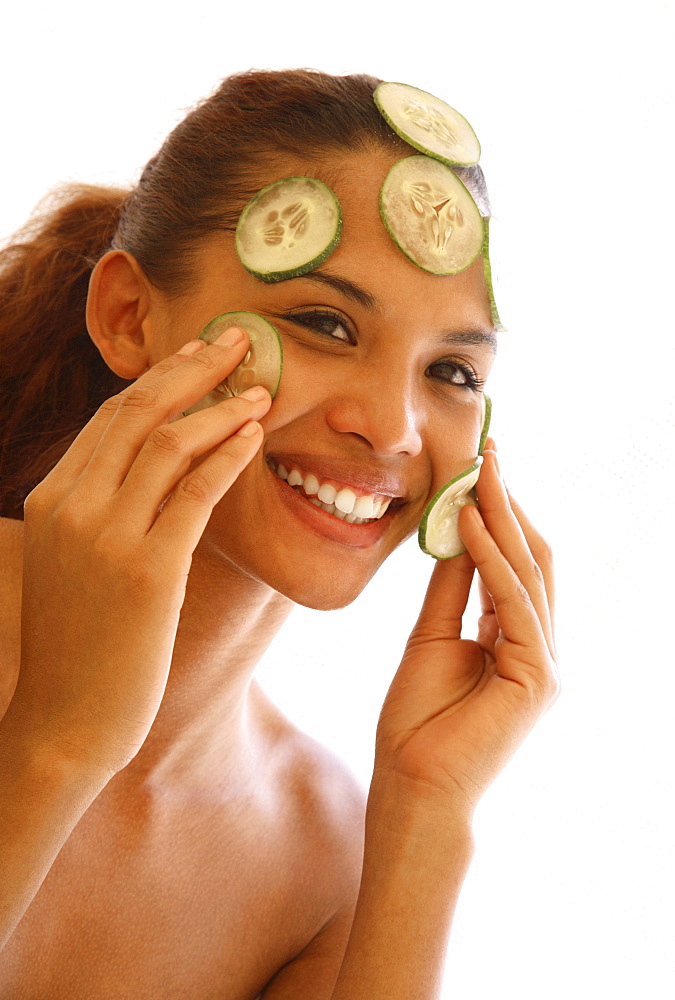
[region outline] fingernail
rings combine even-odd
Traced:
[[[181,347],[176,353],[182,355],[192,355],[196,353],[206,346],[205,342],[201,340],[194,340],[188,342]]]
[[[244,331],[238,327],[231,327],[218,336],[214,342],[219,345],[232,346],[236,345],[244,339]]]
[[[267,394],[267,390],[261,386],[255,386],[241,393],[240,392],[240,397],[251,401],[258,401],[263,399]]]
[[[237,433],[237,436],[245,437],[253,437],[261,429],[261,425],[255,421],[249,421],[241,427]]]

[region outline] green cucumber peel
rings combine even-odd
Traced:
[[[407,84],[392,82],[382,82],[375,90],[373,95],[376,106],[391,128],[407,143],[424,154],[451,166],[470,166],[476,164],[480,157],[480,144],[473,129],[465,117],[445,102],[433,95]]]
[[[316,268],[326,260],[339,243],[342,230],[342,212],[337,198],[328,186],[314,178],[303,176],[290,176],[279,180],[263,188],[250,200],[241,213],[235,232],[235,248],[240,261],[247,271],[263,281],[270,283],[300,276]]]
[[[184,412],[185,416],[238,395],[255,385],[263,385],[274,399],[279,387],[283,368],[283,347],[281,337],[275,326],[261,315],[248,311],[234,311],[221,314],[209,322],[198,336],[207,343],[213,343],[222,332],[231,327],[236,326],[243,328],[249,336],[250,346],[245,358],[225,379],[208,394]]]
[[[481,252],[483,260],[484,276],[486,284],[489,300],[493,325],[496,331],[501,332],[506,332],[506,328],[502,324],[496,305],[492,277],[492,272],[489,254],[489,225],[490,221],[489,217],[484,217],[482,221],[483,223],[483,242]]]

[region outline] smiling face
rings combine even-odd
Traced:
[[[481,429],[481,389],[493,361],[493,329],[481,258],[459,275],[436,277],[417,268],[396,248],[379,218],[378,198],[383,179],[398,155],[379,151],[340,157],[339,166],[283,160],[274,176],[306,173],[326,182],[337,195],[343,210],[343,234],[339,246],[320,268],[304,276],[267,285],[246,272],[237,259],[231,234],[219,234],[205,242],[196,254],[196,280],[189,295],[177,300],[157,295],[160,336],[152,364],[197,334],[216,314],[242,309],[259,313],[275,324],[283,337],[284,367],[280,390],[262,423],[265,431],[263,447],[216,508],[203,539],[228,562],[298,602],[316,608],[342,607],[355,598],[393,548],[416,530],[428,499],[446,482],[473,463]],[[338,509],[354,506],[346,522]],[[261,186],[275,177],[261,178]]]

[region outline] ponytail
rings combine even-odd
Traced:
[[[96,262],[109,249],[128,191],[80,185],[64,188],[55,195],[0,254],[0,516],[22,519],[24,497],[46,476],[102,402],[129,384],[109,370],[86,331],[85,313],[89,279]]]

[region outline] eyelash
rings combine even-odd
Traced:
[[[285,317],[324,336],[342,343],[354,343],[354,337],[350,327],[342,316],[329,310],[322,310],[316,309],[297,313],[289,313]],[[440,377],[440,380],[459,387],[474,390],[481,390],[486,381],[479,378],[472,368],[457,361],[439,361],[429,366],[426,371],[433,374],[435,369],[452,369],[455,373],[460,372],[464,378],[464,382],[454,382],[449,378]],[[333,329],[341,326],[346,333],[348,338],[336,337],[326,329],[327,322],[331,324]]]
[[[428,367],[427,372],[433,373],[434,369],[445,369],[449,368],[456,372],[461,373],[464,378],[464,382],[454,382],[449,378],[441,378],[441,380],[461,388],[467,388],[473,390],[481,390],[485,384],[485,380],[478,377],[471,367],[456,361],[441,361],[433,364]]]
[[[340,314],[325,310],[316,310],[287,314],[286,318],[331,339],[344,343],[353,343],[353,333],[345,320]],[[340,325],[348,336],[344,338],[335,336],[325,328],[327,319],[334,330]]]

